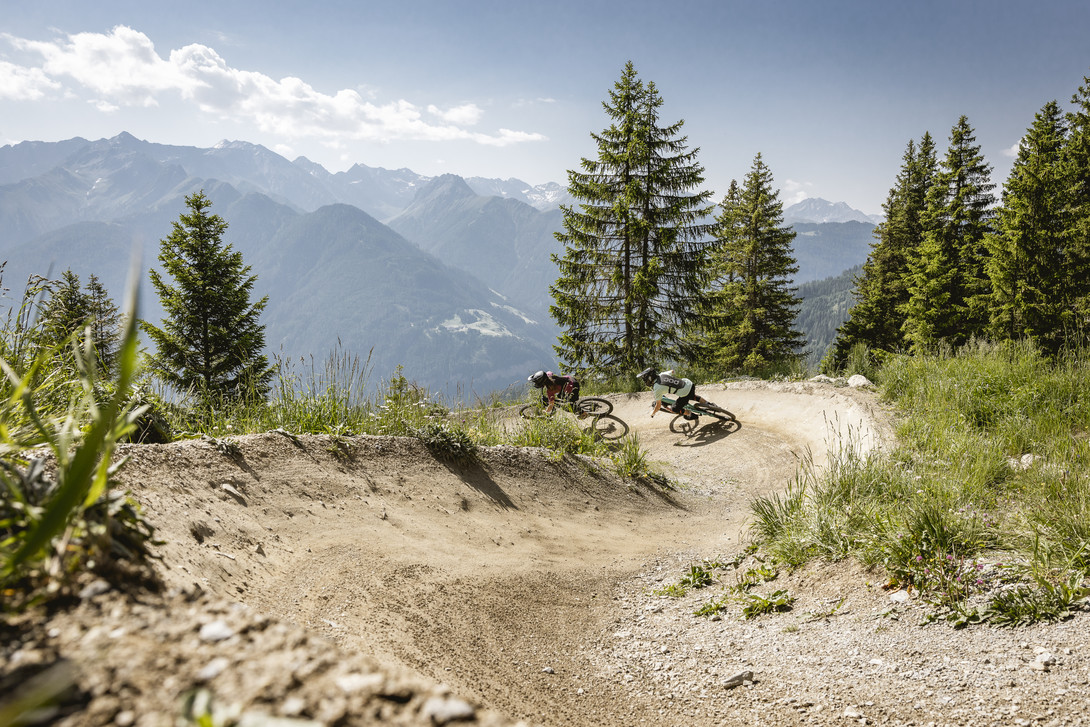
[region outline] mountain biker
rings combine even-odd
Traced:
[[[528,377],[528,381],[532,383],[535,388],[542,389],[541,401],[546,413],[552,413],[558,397],[569,403],[573,412],[579,414],[580,418],[585,417],[584,413],[579,412],[576,405],[579,399],[580,383],[574,376],[555,374],[550,371],[539,370]]]
[[[692,400],[706,404],[706,400],[697,394],[695,385],[689,378],[679,378],[673,375],[672,370],[660,373],[653,367],[649,367],[636,376],[647,385],[652,387],[655,403],[651,416],[663,409],[676,414],[681,414],[686,420],[695,421],[699,418],[698,414],[686,411],[685,406]],[[663,396],[668,394],[676,400],[673,409],[662,402]]]

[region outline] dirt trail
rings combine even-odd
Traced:
[[[690,435],[673,433],[666,412],[650,419],[650,394],[613,396],[616,415],[626,421],[656,462],[680,483],[676,491],[626,485],[579,458],[556,459],[536,450],[499,447],[486,449],[479,464],[468,469],[441,464],[415,440],[365,437],[339,441],[324,437],[293,438],[277,432],[240,438],[237,454],[222,454],[210,441],[134,449],[124,477],[144,502],[164,535],[168,582],[183,589],[195,586],[328,636],[343,647],[368,653],[390,667],[404,667],[508,716],[534,723],[618,725],[654,718],[660,706],[655,700],[637,701],[594,666],[586,649],[616,613],[615,587],[657,559],[738,551],[751,497],[787,485],[809,453],[819,465],[837,436],[853,436],[864,447],[875,446],[884,434],[867,395],[830,386],[759,383],[702,389],[703,394],[735,413],[741,427],[722,428],[707,422]]]
[[[672,432],[667,414],[649,418],[650,395],[615,395],[615,410],[676,485],[673,489],[626,483],[596,462],[527,448],[489,447],[471,467],[443,464],[412,438],[298,436],[277,433],[122,448],[131,459],[121,475],[163,537],[163,573],[174,594],[128,598],[104,582],[89,584],[76,608],[30,617],[0,630],[0,700],[23,689],[23,679],[51,664],[76,668],[77,683],[56,726],[176,727],[184,695],[207,689],[226,712],[211,711],[214,724],[231,724],[239,712],[290,719],[292,727],[387,725],[622,725],[977,724],[1082,725],[1090,699],[1090,618],[1085,608],[1063,623],[1012,629],[981,627],[956,631],[943,622],[922,625],[932,608],[905,593],[888,593],[876,575],[847,560],[780,573],[749,594],[791,593],[792,610],[744,620],[726,570],[715,585],[675,597],[660,594],[695,562],[740,552],[751,498],[787,487],[803,464],[825,465],[827,452],[849,444],[860,452],[889,442],[888,418],[866,391],[821,384],[744,382],[700,391],[737,415],[739,426],[704,424],[689,435]],[[716,598],[729,600],[721,614],[694,615]]]

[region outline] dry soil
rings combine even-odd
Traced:
[[[89,583],[78,605],[6,625],[0,700],[28,695],[35,683],[72,681],[58,708],[41,719],[60,725],[172,726],[187,712],[221,724],[537,724],[542,725],[1086,724],[1090,659],[1086,612],[1060,624],[1007,630],[920,624],[926,610],[909,595],[886,592],[881,575],[850,563],[818,564],[763,584],[764,593],[785,589],[795,600],[791,610],[745,621],[735,606],[711,618],[693,614],[701,605],[726,595],[731,576],[677,598],[662,593],[701,560],[729,561],[745,549],[751,499],[787,488],[804,466],[824,467],[830,452],[849,445],[862,453],[892,442],[890,416],[868,391],[823,383],[744,383],[702,388],[701,393],[735,413],[737,421],[681,431],[665,412],[650,418],[649,395],[614,395],[615,415],[627,423],[672,484],[623,482],[596,461],[528,448],[488,447],[471,467],[436,460],[418,441],[404,438],[295,436],[282,432],[160,445],[127,445],[121,479],[158,529],[166,593],[132,598],[105,582]]]

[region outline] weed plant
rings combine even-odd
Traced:
[[[647,457],[647,452],[641,447],[638,435],[634,434],[623,440],[620,446],[611,456],[616,473],[626,479],[635,480],[652,474],[652,469]]]
[[[154,532],[130,499],[112,489],[112,476],[121,464],[111,461],[115,445],[131,432],[142,410],[133,406],[132,387],[137,374],[135,291],[130,298],[114,379],[104,386],[88,331],[78,331],[57,346],[40,346],[32,353],[21,345],[20,337],[32,336],[33,322],[22,317],[4,332],[2,350],[12,358],[0,360],[4,378],[0,390],[0,570],[0,589],[5,610],[16,610],[73,590],[84,573],[95,573],[122,583],[154,578],[147,565]],[[42,455],[48,453],[53,467],[46,468]]]
[[[1048,360],[1025,344],[991,346],[975,342],[959,352],[925,357],[892,356],[876,375],[884,398],[904,413],[898,429],[899,447],[893,452],[864,454],[852,443],[830,454],[828,466],[820,472],[811,466],[801,467],[798,481],[786,494],[757,498],[751,507],[754,537],[775,560],[795,566],[817,557],[832,560],[850,557],[884,568],[891,584],[917,589],[938,608],[963,609],[966,600],[996,588],[990,564],[997,560],[1021,564],[1027,591],[1004,602],[1030,604],[1061,583],[1084,580],[1090,573],[1090,384],[1090,365],[1084,355]]]
[[[745,596],[742,612],[743,618],[748,620],[766,614],[791,610],[795,600],[786,589],[779,589],[768,595],[750,593]]]
[[[716,571],[722,570],[727,566],[717,561],[705,560],[698,564],[690,564],[689,568],[677,583],[668,585],[654,591],[654,595],[664,595],[676,598],[683,596],[693,589],[699,589],[711,586],[717,578]]]

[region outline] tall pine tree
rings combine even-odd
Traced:
[[[873,351],[899,352],[907,348],[902,327],[909,298],[907,275],[910,263],[917,257],[922,237],[922,217],[926,207],[927,192],[932,183],[936,167],[934,143],[929,133],[925,133],[918,146],[911,139],[908,143],[900,172],[884,203],[885,220],[876,228],[876,240],[856,284],[854,293],[856,300],[848,319],[840,329],[828,359],[822,366],[831,371],[841,370],[852,348],[858,344],[863,344]]]
[[[121,319],[116,305],[101,282],[95,275],[91,273],[86,286],[86,291],[89,308],[92,340],[99,365],[108,373],[113,371],[116,362],[121,331]]]
[[[710,296],[714,302],[704,346],[706,362],[715,367],[754,372],[799,358],[803,335],[794,328],[800,302],[791,283],[798,267],[791,248],[796,232],[783,225],[783,206],[773,185],[772,173],[758,153],[742,187],[733,182],[721,205],[714,230],[716,241],[710,269],[715,278]]]
[[[569,171],[569,193],[580,203],[562,207],[564,229],[555,236],[564,246],[564,254],[552,256],[560,274],[551,289],[554,299],[551,314],[563,330],[554,349],[566,369],[624,376],[654,361],[691,359],[687,329],[696,317],[708,226],[703,220],[713,211],[707,202],[712,192],[702,191],[703,167],[695,160],[699,149],[687,150],[687,138],[679,134],[684,121],[662,126],[659,115],[663,101],[653,83],[643,84],[630,61],[603,106],[612,124],[599,134],[592,134],[598,150],[597,159],[581,159],[581,172]]]
[[[80,332],[91,320],[91,305],[89,295],[82,290],[80,278],[69,268],[63,272],[59,280],[53,281],[49,284],[49,297],[44,301],[40,315],[42,342],[48,345],[56,345],[75,333]]]
[[[1044,106],[1021,141],[1018,154],[1003,189],[1002,202],[995,219],[995,232],[987,237],[990,254],[987,268],[993,290],[992,335],[1001,340],[1029,338],[1044,352],[1054,354],[1064,345],[1065,332],[1073,326],[1073,304],[1066,244],[1069,187],[1064,164],[1067,129],[1059,105],[1053,100]]]
[[[926,352],[941,342],[956,347],[985,332],[990,319],[991,285],[985,269],[988,253],[983,239],[989,231],[994,200],[990,178],[991,169],[982,155],[966,116],[962,116],[952,130],[947,154],[940,164],[928,193],[926,210],[923,216],[923,239],[916,257],[911,261],[908,281],[909,297],[903,330],[914,352]]]
[[[160,328],[146,322],[141,324],[158,349],[151,359],[151,369],[165,381],[180,390],[193,392],[205,406],[215,406],[226,400],[236,400],[248,396],[265,396],[273,373],[263,352],[265,337],[259,318],[268,298],[251,303],[249,298],[256,276],[250,275],[250,267],[244,265],[242,255],[221,239],[228,225],[221,217],[208,212],[211,202],[202,191],[185,197],[188,213],[182,213],[171,234],[161,241],[159,259],[165,271],[173,280],[173,285],[153,268],[149,274],[167,317]]]
[[[1067,197],[1070,208],[1065,227],[1065,251],[1073,318],[1069,332],[1069,340],[1085,345],[1090,337],[1090,77],[1084,77],[1083,82],[1071,99],[1076,108],[1067,114],[1067,125],[1069,129],[1069,139],[1065,156],[1065,176],[1068,187]]]

